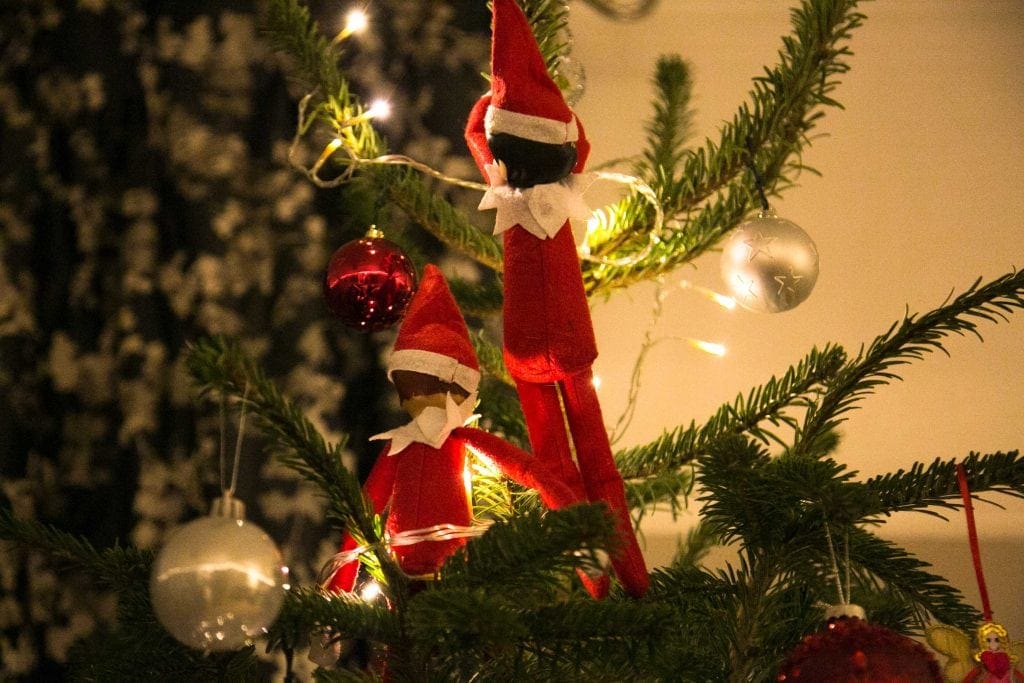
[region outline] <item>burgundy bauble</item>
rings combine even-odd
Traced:
[[[402,318],[416,288],[415,269],[406,254],[395,244],[383,238],[382,234],[372,227],[365,237],[347,243],[334,252],[328,265],[324,282],[324,295],[329,310],[345,324],[357,330],[370,332],[390,328]]]
[[[934,657],[919,643],[885,628],[871,624],[857,617],[840,617],[830,620],[824,630],[804,638],[781,667],[777,680],[789,683],[942,683],[940,669]]]

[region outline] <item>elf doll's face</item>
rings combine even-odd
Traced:
[[[577,161],[577,151],[575,143],[553,144],[539,142],[505,133],[495,133],[488,136],[488,146],[495,160],[503,162],[507,170],[507,181],[512,188],[525,189],[537,185],[558,182],[570,174]]]
[[[416,418],[425,408],[432,407],[444,409],[446,403],[446,397],[450,394],[457,405],[461,405],[470,394],[461,387],[454,383],[444,381],[431,375],[407,370],[394,370],[391,374],[391,378],[399,395],[401,405],[411,417]]]

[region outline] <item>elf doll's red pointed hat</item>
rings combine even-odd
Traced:
[[[402,321],[388,365],[389,376],[394,370],[407,370],[427,374],[458,385],[470,393],[476,390],[480,377],[479,364],[465,322],[443,275],[436,266],[429,264],[425,267],[422,279]]]
[[[575,141],[580,137],[575,116],[565,101],[560,90],[550,76],[527,18],[514,0],[493,0],[491,103],[486,114],[485,124],[487,134],[506,133],[543,143],[558,144]]]

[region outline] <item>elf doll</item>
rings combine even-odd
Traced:
[[[579,500],[557,476],[524,451],[480,429],[463,427],[474,407],[480,375],[479,366],[464,321],[440,270],[429,264],[401,324],[387,371],[397,389],[402,405],[412,418],[408,424],[370,438],[387,441],[363,488],[378,515],[388,508],[386,530],[389,538],[416,537],[419,542],[393,545],[392,550],[403,571],[416,578],[432,578],[446,558],[467,542],[465,538],[435,533],[443,524],[448,529],[468,528],[472,521],[471,504],[464,479],[469,449],[493,462],[504,475],[526,487],[537,489],[545,505],[556,509]],[[359,563],[355,559],[337,570],[328,586],[335,591],[352,591]],[[354,550],[356,543],[347,533],[341,550]]]
[[[583,128],[549,75],[528,21],[514,0],[493,0],[491,91],[480,99],[470,114],[466,130],[467,146],[490,186],[479,208],[497,210],[495,231],[504,240],[504,361],[517,386],[534,454],[558,473],[574,493],[592,502],[605,501],[615,518],[620,542],[611,557],[616,574],[628,593],[638,598],[646,592],[648,577],[626,504],[622,479],[614,463],[590,370],[598,352],[569,218],[585,218],[590,214],[581,198],[581,174],[590,149]]]

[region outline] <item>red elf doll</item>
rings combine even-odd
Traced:
[[[497,208],[495,233],[504,236],[504,361],[517,386],[534,454],[557,472],[574,493],[592,502],[605,501],[616,519],[620,542],[611,555],[614,570],[627,592],[637,598],[646,592],[649,580],[627,507],[621,475],[615,466],[590,369],[598,353],[569,217],[585,218],[590,214],[581,198],[581,174],[590,149],[582,127],[548,73],[528,21],[514,0],[493,0],[491,91],[480,99],[470,114],[465,134],[470,153],[491,185],[479,208]]]
[[[394,545],[391,549],[404,572],[416,578],[431,578],[450,555],[467,542],[465,536],[439,534],[440,530],[458,531],[472,524],[471,501],[463,478],[469,450],[492,461],[502,473],[521,485],[538,490],[545,505],[556,509],[578,501],[570,490],[534,457],[503,440],[480,429],[463,427],[474,407],[480,375],[479,366],[463,318],[440,270],[429,264],[401,324],[387,371],[411,420],[408,424],[370,438],[388,441],[363,487],[377,515],[388,509],[386,532],[391,539],[428,539]],[[359,563],[355,559],[339,568],[328,584],[333,591],[352,591]],[[353,550],[357,544],[347,533],[341,550]]]

